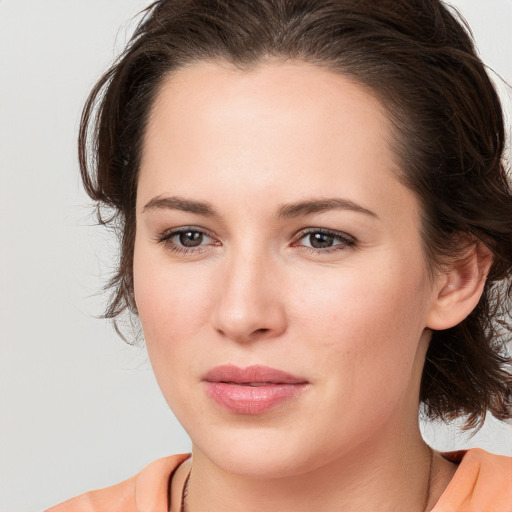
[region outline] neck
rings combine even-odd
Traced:
[[[237,475],[218,467],[197,449],[193,451],[192,464],[193,469],[188,485],[188,494],[186,498],[186,512],[205,510],[239,511],[242,503],[244,511],[278,510],[282,512],[303,512],[320,509],[325,512],[376,510],[383,512],[423,512],[431,508],[448,482],[439,482],[438,469],[440,462],[438,458],[432,458],[432,452],[423,441],[417,428],[416,435],[406,439],[399,437],[394,444],[387,442],[377,446],[359,447],[339,458],[306,472],[273,479],[253,478]],[[183,469],[183,477],[178,481],[183,485],[191,466]],[[433,481],[437,484],[433,490]]]

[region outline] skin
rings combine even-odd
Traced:
[[[371,94],[345,77],[303,62],[265,63],[248,71],[237,70],[224,63],[208,62],[184,67],[165,80],[154,103],[145,136],[138,188],[134,269],[135,297],[153,369],[166,400],[193,440],[193,458],[179,468],[171,486],[171,510],[178,510],[183,482],[192,464],[188,510],[359,511],[363,510],[424,511],[435,503],[453,475],[454,467],[429,449],[422,440],[417,421],[420,378],[432,328],[442,328],[461,320],[470,310],[480,288],[467,285],[483,273],[476,264],[430,277],[422,247],[419,204],[416,196],[397,179],[397,160],[390,148],[391,132],[385,112]],[[308,385],[301,394],[260,415],[234,414],[218,406],[205,393],[202,375],[213,367],[228,363],[243,367],[260,363],[307,379]],[[295,207],[295,215],[283,216],[283,205],[337,198],[350,203],[314,212]],[[189,226],[201,243],[186,254],[174,230]],[[322,239],[328,246],[314,249],[308,228],[333,230],[337,236]],[[205,203],[217,213],[183,211],[184,200]]]

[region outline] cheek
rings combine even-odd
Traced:
[[[162,262],[162,255],[154,255],[155,250],[147,250],[143,247],[138,248],[137,243],[134,258],[134,287],[135,299],[149,351],[152,347],[164,349],[170,345],[175,348],[179,345],[179,341],[191,337],[205,322],[208,316],[208,305],[212,298],[211,289],[214,284],[211,276],[207,279],[196,265],[193,272],[188,272],[187,265],[181,266],[171,265],[167,262]]]
[[[398,267],[387,261],[386,273],[377,268],[373,271],[367,267],[363,273],[351,268],[347,273],[334,270],[329,279],[324,279],[319,287],[309,286],[308,291],[297,304],[295,313],[299,332],[308,333],[308,338],[315,341],[319,355],[323,354],[327,365],[334,360],[345,369],[340,374],[353,374],[359,379],[382,380],[394,372],[402,373],[411,369],[424,327],[428,292],[427,277],[420,269],[406,271],[402,266]]]
[[[207,322],[209,304],[211,293],[207,286],[210,281],[204,279],[200,272],[188,272],[155,256],[154,251],[136,245],[134,260],[134,286],[135,298],[143,330],[146,347],[156,379],[164,397],[178,419],[185,424],[192,406],[182,399],[191,391],[187,387],[190,383],[190,375],[197,375],[196,364],[203,349],[192,341],[203,338],[204,328]],[[192,414],[200,415],[200,410]]]
[[[366,273],[350,279],[326,289],[323,301],[317,300],[316,326],[323,325],[322,331],[310,329],[310,339],[316,339],[316,351],[315,378],[326,385],[322,393],[330,405],[325,414],[336,424],[336,418],[344,418],[343,424],[349,435],[357,439],[370,435],[375,425],[383,424],[400,410],[410,407],[415,410],[425,351],[420,346],[423,330],[425,290],[422,277],[414,274],[405,275],[398,272],[390,274]],[[347,411],[351,411],[351,422],[347,417]],[[324,374],[330,374],[329,379],[324,380]]]

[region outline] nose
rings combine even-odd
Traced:
[[[275,338],[284,333],[287,326],[287,318],[279,283],[277,263],[273,263],[270,258],[263,255],[250,254],[246,251],[227,260],[221,276],[219,292],[213,316],[213,325],[217,332],[230,339],[241,343],[259,340]]]

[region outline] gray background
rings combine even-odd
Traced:
[[[89,489],[110,485],[128,477],[159,456],[190,450],[190,442],[168,409],[154,381],[144,349],[132,349],[119,340],[107,322],[94,318],[102,312],[104,297],[98,293],[113,266],[116,244],[103,229],[95,227],[88,199],[80,188],[76,158],[76,134],[80,110],[91,86],[121,48],[134,25],[129,19],[149,2],[143,0],[0,0],[0,395],[0,510],[14,512],[37,511]],[[512,0],[458,0],[453,2],[469,20],[484,60],[512,84]],[[423,428],[427,439],[439,450],[479,445],[497,453],[512,454],[512,427],[492,421],[471,441],[452,428],[430,425]],[[503,89],[510,114],[510,93]]]

